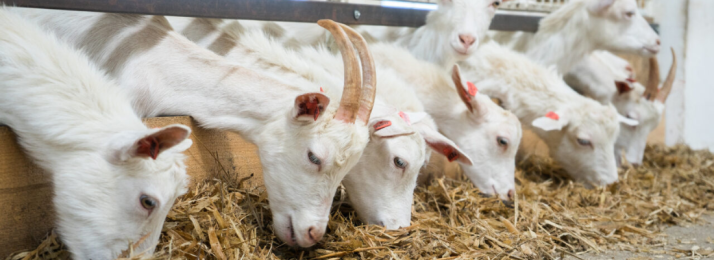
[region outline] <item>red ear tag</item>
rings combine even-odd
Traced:
[[[443,151],[450,163],[458,159],[459,158],[459,154],[456,151],[456,150],[451,147],[445,147]]]
[[[474,96],[476,95],[478,90],[474,83],[470,82],[467,81],[468,91],[469,95]]]
[[[320,87],[320,92],[323,92],[324,94],[324,91],[322,87]]]
[[[405,113],[401,111],[400,110],[399,115],[408,125],[411,125],[410,119],[408,115]]]
[[[377,131],[383,129],[392,125],[391,121],[384,120],[386,121],[380,121],[374,124],[374,126],[373,126],[376,132]]]
[[[552,111],[548,112],[545,116],[551,119],[555,120],[559,120],[559,115]]]

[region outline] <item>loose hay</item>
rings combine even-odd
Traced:
[[[346,195],[341,189],[336,197],[327,233],[322,241],[310,250],[293,249],[278,240],[272,230],[270,213],[264,188],[243,188],[238,181],[225,178],[204,182],[179,199],[167,217],[160,243],[153,258],[158,259],[316,259],[515,259],[551,259],[586,251],[598,252],[613,249],[642,251],[666,241],[659,235],[663,227],[684,222],[696,222],[701,214],[714,208],[714,157],[710,152],[692,150],[683,146],[671,148],[655,146],[647,148],[644,166],[620,170],[620,182],[605,188],[588,190],[563,178],[563,172],[549,158],[531,157],[518,164],[517,181],[517,199],[512,208],[496,199],[482,197],[469,181],[440,179],[416,190],[412,214],[412,226],[395,231],[387,231],[377,226],[360,224],[351,208],[344,203]],[[13,254],[5,259],[63,259],[68,256],[52,234],[34,251]]]

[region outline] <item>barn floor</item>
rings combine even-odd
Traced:
[[[319,244],[308,250],[291,249],[274,237],[266,194],[261,187],[244,187],[245,180],[237,180],[229,173],[217,174],[215,179],[199,184],[177,201],[167,218],[161,240],[154,258],[159,259],[243,259],[541,259],[613,259],[625,259],[629,257],[670,258],[669,253],[688,258],[693,245],[700,246],[696,253],[705,255],[712,254],[709,233],[714,237],[714,218],[710,215],[714,207],[714,155],[705,151],[695,151],[683,146],[674,147],[652,146],[647,149],[643,167],[621,169],[619,182],[604,188],[589,190],[562,177],[564,173],[550,159],[538,156],[529,156],[517,166],[518,199],[514,205],[504,205],[500,200],[482,197],[468,180],[436,179],[428,185],[417,189],[412,214],[412,226],[394,231],[385,231],[380,226],[363,226],[344,202],[346,195],[342,190],[338,192],[327,234]],[[54,237],[48,237],[38,249],[11,255],[7,259],[62,259],[67,256]],[[631,251],[649,252],[642,255]],[[690,244],[695,237],[697,244]]]
[[[667,236],[665,245],[659,246],[654,246],[643,252],[638,252],[636,247],[634,251],[614,250],[598,254],[589,252],[577,254],[577,257],[571,256],[567,256],[565,260],[587,259],[598,260],[609,260],[613,259],[624,260],[636,260],[675,259],[714,259],[714,214],[708,213],[702,216],[700,222],[693,224],[685,224],[681,226],[672,226],[664,229],[663,234]]]

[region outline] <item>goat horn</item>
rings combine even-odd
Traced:
[[[643,97],[647,100],[651,101],[655,99],[659,91],[660,75],[659,70],[659,66],[658,61],[656,57],[649,58],[650,68],[649,75],[647,84],[644,94],[643,92]]]
[[[357,113],[360,106],[359,102],[360,98],[360,90],[362,83],[360,76],[359,63],[355,54],[354,47],[343,30],[338,23],[328,19],[318,20],[318,25],[329,31],[332,35],[340,50],[343,59],[344,67],[344,87],[342,97],[337,111],[335,115],[336,119],[349,123],[354,123],[356,119]]]
[[[376,94],[376,73],[375,62],[364,38],[360,34],[350,27],[343,24],[340,25],[351,41],[359,56],[361,61],[362,75],[362,92],[360,100],[360,107],[357,116],[367,124],[373,107]]]
[[[658,99],[661,103],[665,103],[665,102],[672,89],[674,83],[677,67],[677,61],[675,52],[673,48],[671,48],[672,56],[673,56],[672,60],[672,64],[669,71],[664,83],[658,95],[657,96],[657,101]]]

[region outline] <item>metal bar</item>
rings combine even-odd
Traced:
[[[198,17],[226,19],[239,19],[298,22],[315,22],[320,19],[331,19],[345,24],[356,25],[372,25],[418,27],[425,24],[427,10],[387,7],[375,5],[366,5],[325,2],[278,0],[0,0],[0,3],[10,6],[69,10],[156,15]],[[506,12],[497,13],[490,26],[490,30],[535,32],[538,28],[538,23],[546,14],[530,14],[522,12]]]
[[[198,17],[229,19],[269,20],[274,21],[315,22],[320,19],[331,19],[342,23],[355,25],[362,24],[417,27],[423,25],[428,11],[422,10],[384,7],[373,5],[362,5],[327,2],[293,1],[279,0],[121,0],[117,1],[101,0],[1,0],[5,5],[14,6],[55,9],[137,14]],[[355,15],[356,10],[360,15]]]
[[[118,1],[98,0],[0,0],[4,4],[10,6],[70,10],[153,15],[182,16],[228,19],[240,19],[303,22],[315,22],[320,19],[330,19],[343,23],[353,25],[373,25],[418,27],[424,25],[428,11],[424,10],[387,7],[375,5],[365,5],[324,2],[273,0],[122,0]],[[497,14],[491,28],[497,30],[516,30],[535,31],[537,27],[537,21],[541,18],[507,14]]]

